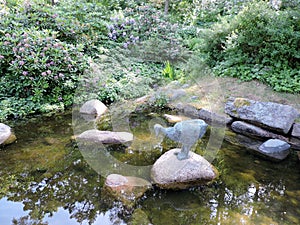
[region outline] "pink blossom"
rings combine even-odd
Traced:
[[[23,73],[21,73],[25,76],[29,74],[28,73],[27,71],[23,71]]]
[[[58,76],[61,78],[65,77],[63,76],[65,75],[61,73],[60,72]]]
[[[51,70],[47,70],[47,74],[50,75],[51,74]]]
[[[21,64],[21,66],[25,64],[25,62],[21,60],[19,63],[20,66]]]
[[[54,76],[54,79],[57,80],[58,78],[58,76]]]
[[[40,74],[44,77],[48,74],[45,72],[43,72]]]
[[[2,55],[0,55],[0,59],[3,59],[5,57]]]

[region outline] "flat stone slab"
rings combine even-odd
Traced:
[[[95,115],[100,116],[105,113],[108,109],[102,102],[96,99],[93,99],[86,102],[82,105],[80,109],[80,113],[85,114],[91,115]]]
[[[76,137],[76,139],[80,140],[94,142],[94,143],[113,144],[120,144],[129,142],[133,141],[133,134],[132,134],[128,132],[120,132],[104,131],[100,131],[96,129],[91,129],[93,130],[89,130],[85,131]]]
[[[231,124],[231,126],[232,130],[237,133],[245,135],[250,137],[262,139],[271,138],[276,138],[287,141],[289,139],[285,137],[266,130],[262,128],[242,121],[236,121]]]
[[[16,136],[12,133],[11,129],[8,125],[1,123],[0,124],[0,145],[5,145],[13,143],[16,139]]]
[[[293,123],[293,127],[291,135],[294,137],[300,138],[300,123],[295,123],[294,125]]]
[[[124,176],[119,174],[110,174],[106,179],[105,184],[104,186],[106,191],[112,196],[123,203],[128,206],[132,206],[136,201],[137,200],[143,196],[145,192],[151,188],[152,186],[150,182],[144,179],[137,177],[128,176]]]
[[[289,155],[290,151],[290,146],[287,142],[277,139],[271,139],[261,144],[258,149],[260,153],[276,161],[280,161],[284,159]]]
[[[176,155],[181,149],[172,149],[162,155],[154,164],[151,170],[151,177],[154,183],[161,188],[168,189],[184,189],[205,184],[209,183],[217,177],[218,173],[215,167],[209,163],[206,159],[199,155],[193,152],[189,152],[189,158],[184,160],[178,160]]]
[[[249,123],[257,125],[261,127],[286,134],[289,132],[295,120],[295,119],[299,117],[299,112],[294,108],[290,106],[271,102],[261,102],[248,99],[244,98],[229,98],[225,106],[225,112],[229,115],[235,118],[249,122]]]

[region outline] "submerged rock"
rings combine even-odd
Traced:
[[[178,115],[176,115],[164,114],[164,116],[167,120],[169,123],[175,123],[190,119],[190,118],[184,116]]]
[[[286,142],[278,139],[270,139],[267,141],[262,141],[257,139],[253,139],[247,136],[241,134],[237,134],[233,132],[229,131],[226,131],[225,140],[231,143],[232,144],[237,145],[241,147],[243,147],[249,152],[257,156],[259,156],[265,159],[276,162],[280,161],[284,159],[288,156],[289,152],[290,145]],[[274,141],[270,141],[272,140],[276,140],[276,142]],[[284,148],[288,147],[288,149]],[[273,146],[272,148],[270,147]]]
[[[187,188],[205,184],[215,179],[218,175],[216,168],[212,165],[205,159],[201,156],[195,153],[190,152],[190,158],[183,160],[178,160],[176,156],[181,149],[172,149],[162,155],[154,164],[151,171],[151,177],[154,183],[161,188],[170,189],[185,189]]]
[[[85,131],[76,137],[76,139],[80,140],[93,142],[97,143],[110,144],[118,144],[127,143],[133,141],[133,134],[132,134],[128,132],[119,132],[105,131],[101,131],[94,129],[90,130]]]
[[[12,132],[10,127],[9,126],[2,123],[0,123],[0,145],[5,145],[10,144],[14,142],[15,142],[16,138],[16,137]]]
[[[280,161],[284,159],[289,155],[290,151],[289,152],[290,147],[291,146],[287,143],[281,140],[277,139],[270,139],[262,144],[258,149],[259,150],[258,152],[267,157],[275,161]]]
[[[150,189],[152,187],[151,183],[144,179],[137,177],[128,176],[124,176],[117,174],[110,174],[106,179],[104,187],[107,192],[116,199],[120,201],[127,206],[131,206],[140,198],[144,195],[146,191]]]
[[[231,116],[265,128],[287,134],[291,128],[296,118],[299,117],[299,112],[294,108],[290,106],[271,102],[261,102],[248,99],[244,98],[229,98],[229,99],[225,106],[225,112]]]
[[[100,116],[105,113],[108,109],[102,102],[96,99],[94,99],[86,102],[82,105],[80,109],[80,113],[84,114]]]

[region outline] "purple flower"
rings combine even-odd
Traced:
[[[40,74],[44,77],[48,74],[45,72],[43,72]]]
[[[50,75],[51,74],[51,70],[47,70],[47,74]]]
[[[65,77],[63,76],[65,75],[61,73],[60,72],[58,76],[61,78]]]
[[[24,52],[25,50],[22,46],[19,50],[20,52]]]
[[[57,98],[59,99],[57,100],[62,101],[62,97],[61,96]]]
[[[30,45],[26,43],[26,44],[23,46],[27,48],[31,46]]]
[[[25,62],[21,60],[19,63],[20,66],[21,64],[21,66],[25,64]]]
[[[123,35],[124,38],[126,36],[126,32],[123,32],[122,36]]]
[[[123,44],[124,48],[128,48],[128,43],[127,42]]]
[[[5,35],[6,37],[10,37],[12,36],[8,33],[6,33]]]
[[[68,68],[71,68],[73,66],[70,64],[68,64]]]
[[[58,78],[58,76],[54,76],[54,79],[57,80]]]
[[[5,57],[2,55],[0,55],[0,59],[3,59]]]
[[[21,73],[25,76],[29,74],[28,73],[27,71],[23,71],[23,73]]]
[[[8,45],[11,44],[7,41],[6,41],[2,44],[4,45]]]

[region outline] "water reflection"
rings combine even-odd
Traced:
[[[265,161],[250,155],[243,149],[224,144],[213,164],[217,167],[221,175],[219,179],[210,185],[182,191],[166,191],[155,189],[147,194],[134,208],[128,209],[120,203],[106,197],[102,190],[104,179],[88,165],[75,145],[70,139],[72,133],[70,115],[61,115],[54,118],[42,118],[32,122],[28,122],[18,125],[15,131],[18,137],[18,142],[0,151],[0,218],[1,224],[49,224],[53,225],[60,224],[134,224],[132,216],[140,214],[151,223],[156,225],[165,224],[267,224],[300,224],[300,167],[295,155],[278,164]],[[129,161],[134,154],[123,151],[119,155]]]

